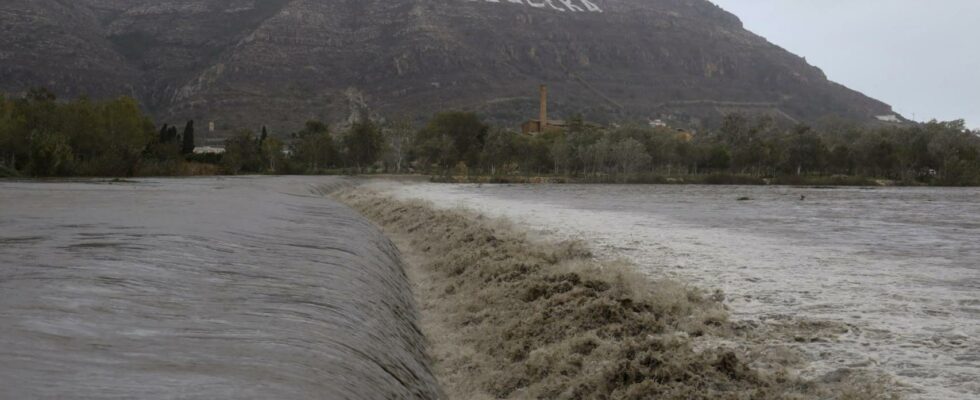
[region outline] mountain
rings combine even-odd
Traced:
[[[220,136],[239,128],[267,125],[275,131],[292,130],[310,118],[339,122],[364,105],[378,115],[420,117],[445,108],[477,110],[496,123],[514,124],[536,115],[538,84],[550,85],[552,115],[558,118],[579,112],[598,123],[625,119],[669,118],[711,126],[727,112],[765,113],[787,121],[813,122],[829,115],[856,121],[872,121],[876,115],[893,114],[891,107],[833,82],[805,60],[744,29],[740,19],[705,0],[53,0],[4,0],[0,5],[0,92],[19,93],[33,86],[46,86],[62,96],[135,96],[158,118],[172,122],[190,119],[215,122]]]

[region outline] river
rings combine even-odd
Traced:
[[[440,394],[424,354],[424,339],[415,324],[417,311],[395,247],[370,223],[351,210],[320,195],[324,187],[343,183],[337,178],[246,178],[148,179],[129,182],[0,182],[0,399],[333,399],[436,398]]]
[[[531,231],[555,239],[584,239],[603,257],[629,259],[653,278],[671,277],[708,289],[722,289],[735,319],[762,321],[798,318],[839,322],[852,328],[834,340],[797,344],[813,361],[805,373],[816,375],[840,369],[861,368],[885,371],[907,386],[910,399],[980,399],[980,242],[980,189],[926,188],[850,188],[828,189],[782,187],[618,185],[458,185],[383,182],[372,185],[400,197],[426,199],[441,207],[460,207],[507,219]]]

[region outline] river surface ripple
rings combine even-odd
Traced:
[[[415,308],[395,247],[369,223],[348,208],[312,193],[320,186],[339,184],[336,178],[211,178],[203,179],[144,180],[111,184],[0,182],[0,399],[347,399],[432,398],[439,393],[423,355],[423,339],[415,324]]]
[[[799,317],[844,323],[852,328],[837,340],[799,345],[814,361],[809,372],[814,375],[845,368],[883,369],[911,387],[912,399],[980,399],[980,190],[944,188],[857,188],[821,189],[783,187],[567,185],[457,185],[388,183],[377,186],[402,197],[427,199],[442,207],[463,207],[506,218],[535,231],[557,238],[587,240],[602,256],[628,258],[654,277],[675,277],[708,289],[722,288],[735,317],[748,321]]]

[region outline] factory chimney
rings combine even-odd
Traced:
[[[547,128],[548,124],[548,117],[547,102],[548,92],[547,85],[543,84],[540,87],[540,114],[539,118],[540,124],[540,132],[544,132]]]

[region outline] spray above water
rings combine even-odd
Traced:
[[[822,340],[834,334],[835,324],[749,326],[730,322],[720,293],[708,294],[680,283],[641,276],[631,263],[595,260],[583,244],[576,242],[557,243],[532,240],[511,225],[466,212],[439,210],[421,201],[402,201],[362,189],[342,192],[338,197],[384,227],[409,257],[409,273],[424,311],[422,329],[433,341],[436,374],[451,398],[468,399],[742,399],[892,399],[887,382],[871,374],[841,371],[812,381],[794,375],[801,358],[790,349],[762,344],[769,336],[804,332]]]

